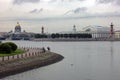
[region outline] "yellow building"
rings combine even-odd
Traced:
[[[115,31],[115,38],[120,38],[120,30],[116,30],[118,31]]]

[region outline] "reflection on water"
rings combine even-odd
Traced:
[[[111,61],[111,70],[112,70],[114,65],[113,63],[114,61],[113,62],[114,58],[113,55],[114,57],[113,53],[114,55],[114,51],[113,46],[114,48],[113,42],[111,42],[110,49],[111,55],[111,59],[110,57]]]
[[[51,50],[60,54],[64,56],[66,58],[62,61],[48,66],[35,69],[25,72],[15,75],[7,77],[1,80],[120,80],[120,51],[119,46],[120,48],[120,42],[42,42],[20,41],[21,42],[17,41],[14,42],[20,46],[41,47],[45,47],[50,46]]]

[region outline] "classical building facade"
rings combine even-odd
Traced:
[[[93,35],[91,36],[94,38],[106,38],[110,36],[110,27],[99,26],[91,25],[93,26],[88,26],[83,28],[83,32],[85,33],[89,33]]]

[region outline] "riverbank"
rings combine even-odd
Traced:
[[[74,42],[77,41],[120,41],[120,38],[45,38],[41,39],[34,39],[30,41],[48,41],[57,42],[61,42],[74,41]]]
[[[23,58],[20,58],[12,60],[1,61],[0,64],[0,78],[1,78],[15,74],[23,72],[29,70],[44,66],[55,63],[63,59],[64,57],[58,54],[51,52],[47,51],[49,52],[41,53],[40,55],[27,57]]]

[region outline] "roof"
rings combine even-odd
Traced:
[[[92,32],[109,32],[110,31],[110,27],[100,26],[95,25],[91,25],[86,27],[85,28],[84,26],[83,31]]]

